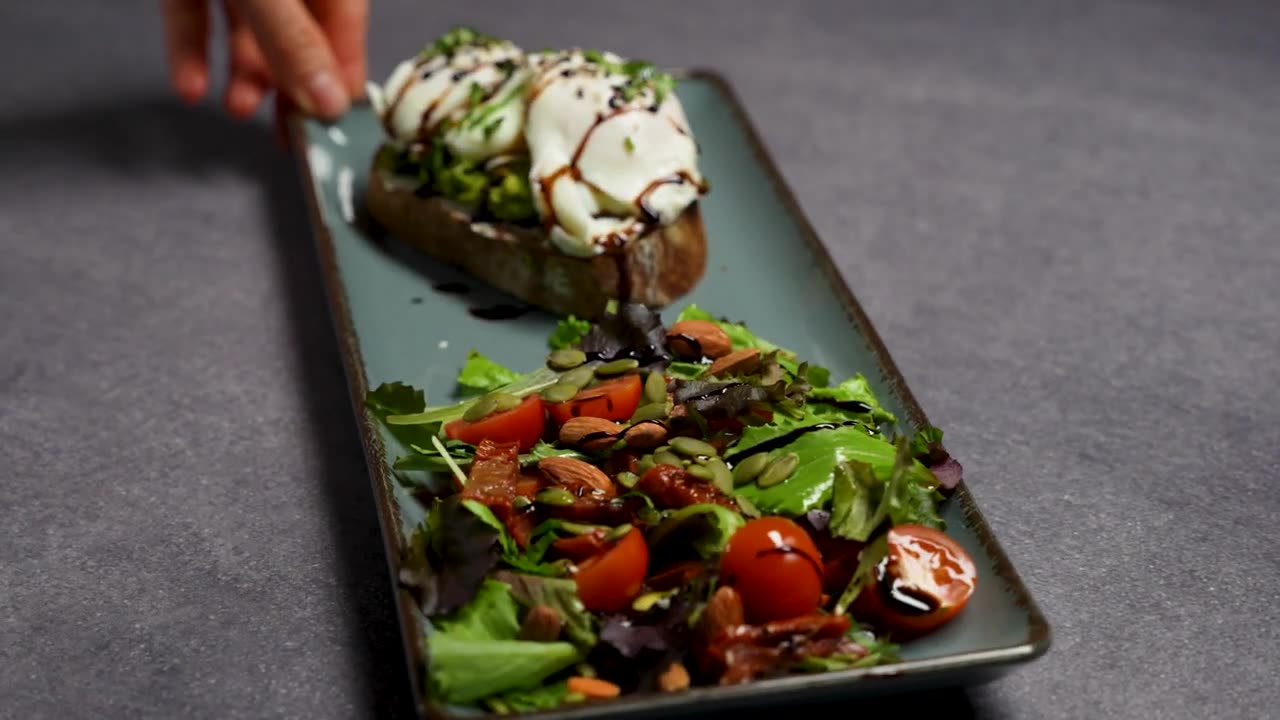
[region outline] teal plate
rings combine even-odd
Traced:
[[[402,531],[422,518],[422,508],[393,478],[388,464],[399,452],[362,405],[366,390],[384,382],[403,381],[425,389],[429,405],[449,403],[457,371],[471,348],[520,371],[532,369],[546,353],[545,340],[556,318],[537,311],[499,320],[485,320],[481,315],[502,315],[520,303],[378,232],[365,218],[361,200],[372,156],[381,140],[381,130],[371,109],[363,105],[332,126],[294,117],[289,127],[305,181],[323,275],[370,472],[393,581],[397,577]],[[917,429],[928,422],[889,355],[774,166],[727,83],[711,72],[685,74],[678,90],[695,134],[702,146],[701,168],[715,186],[701,205],[709,243],[708,270],[697,288],[665,314],[668,319],[688,302],[749,324],[754,331],[831,370],[834,378],[864,373],[888,409]],[[864,669],[782,678],[733,687],[701,688],[678,694],[641,695],[533,714],[529,717],[612,718],[664,717],[687,712],[719,712],[741,707],[851,698],[903,689],[981,683],[1044,653],[1051,642],[1048,626],[963,484],[943,508],[950,533],[973,555],[980,572],[977,591],[964,612],[940,631],[902,646],[900,663]],[[403,641],[418,709],[426,717],[452,717],[470,713],[436,705],[422,695],[426,661],[412,600],[398,592]]]

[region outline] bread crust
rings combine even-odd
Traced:
[[[443,197],[415,195],[412,185],[398,180],[375,164],[370,172],[365,204],[370,215],[392,235],[528,303],[557,314],[598,319],[610,299],[641,303],[655,308],[665,306],[692,290],[705,272],[707,252],[705,233],[698,203],[691,204],[674,223],[654,229],[610,253],[588,258],[569,256],[551,244],[546,229],[498,222],[475,222],[467,209]]]

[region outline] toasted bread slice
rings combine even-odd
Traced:
[[[707,253],[705,233],[697,202],[691,204],[673,224],[656,228],[609,254],[586,258],[567,255],[554,246],[543,228],[496,222],[476,222],[466,208],[440,196],[417,196],[412,186],[374,165],[370,173],[365,202],[370,215],[394,236],[526,302],[557,314],[598,319],[610,298],[661,308],[689,292],[704,274]]]

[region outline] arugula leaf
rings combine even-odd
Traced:
[[[461,418],[468,408],[476,402],[476,397],[453,405],[438,407],[430,407],[414,412],[390,414],[383,421],[390,426],[431,426]],[[560,374],[545,367],[517,377],[513,381],[495,390],[522,397],[544,389],[556,383]],[[418,444],[423,447],[431,446],[429,440]]]
[[[489,359],[474,349],[469,352],[457,381],[463,395],[485,394],[515,382],[521,375]]]
[[[471,513],[461,511],[459,496],[451,496],[433,502],[425,519],[409,536],[402,564],[401,583],[420,589],[422,611],[428,615],[449,613],[471,600],[499,557],[500,535],[490,523]]]
[[[495,580],[486,580],[473,600],[449,619],[438,621],[435,630],[427,638],[427,649],[431,658],[429,680],[434,696],[443,702],[465,704],[513,690],[527,690],[535,688],[545,679],[579,661],[582,655],[574,645],[564,642],[530,642],[516,640],[519,630],[516,605],[509,585]]]
[[[837,466],[834,477],[832,507],[828,528],[833,536],[865,542],[884,519],[874,496],[882,484],[868,464],[855,461],[848,461]]]
[[[873,575],[874,569],[887,555],[888,551],[887,537],[881,534],[877,539],[863,548],[859,553],[859,561],[849,584],[839,598],[835,607],[836,614],[844,614],[867,584],[874,579]]]
[[[843,404],[846,408],[852,404],[860,403],[867,406],[869,412],[875,424],[886,422],[896,422],[895,416],[883,408],[878,401],[867,380],[862,374],[858,374],[833,387],[815,387],[808,395],[809,402],[816,403],[826,402]]]
[[[677,510],[669,515],[655,528],[651,531],[647,539],[651,551],[656,554],[662,547],[690,548],[705,560],[723,552],[730,538],[745,522],[742,516],[722,506],[714,504],[695,504]]]
[[[495,578],[510,585],[513,598],[526,607],[547,606],[556,610],[561,616],[564,631],[571,641],[579,647],[588,650],[597,643],[594,617],[586,610],[578,595],[576,582],[572,579],[558,579],[498,571]]]
[[[800,457],[800,465],[787,481],[768,488],[761,488],[755,484],[743,486],[738,491],[765,514],[781,514],[794,517],[804,514],[810,510],[823,508],[831,501],[836,469],[839,464],[852,460],[868,464],[877,477],[889,478],[894,469],[896,448],[883,440],[869,435],[865,429],[857,425],[848,425],[807,432],[788,445],[770,453],[774,458],[792,452]],[[928,469],[914,461],[909,467],[902,468],[906,477],[916,484],[930,488],[937,484]],[[742,448],[747,442],[749,433],[759,428],[747,428],[739,447],[734,447],[733,457],[749,453],[750,447]]]
[[[591,330],[592,324],[589,320],[580,319],[573,315],[569,316],[558,321],[555,329],[548,338],[547,344],[550,349],[555,350],[568,348],[577,345],[583,336]]]

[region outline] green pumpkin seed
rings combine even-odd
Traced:
[[[595,375],[602,377],[608,377],[622,374],[629,371],[634,370],[639,367],[639,361],[633,358],[624,358],[605,363],[595,368]]]
[[[703,466],[712,472],[712,484],[718,489],[728,494],[732,493],[734,486],[734,482],[732,474],[728,467],[723,461],[718,458],[712,458]]]
[[[570,370],[584,364],[587,360],[585,353],[580,350],[574,349],[562,349],[552,352],[547,359],[547,364],[550,368],[561,371]]]
[[[646,379],[643,391],[645,402],[650,403],[665,403],[667,396],[667,383],[665,378],[661,372],[651,372]]]
[[[541,395],[542,399],[548,402],[556,403],[565,402],[571,399],[579,392],[579,387],[572,385],[559,382],[541,391]]]
[[[586,535],[602,529],[607,530],[607,526],[570,522],[572,521],[561,521],[559,527],[560,530],[576,535]]]
[[[612,529],[606,536],[606,542],[612,542],[620,539],[629,533],[634,527],[630,524],[623,524]]]
[[[630,422],[635,423],[647,420],[657,420],[665,418],[667,414],[665,400],[661,402],[645,404],[639,407],[630,419]]]
[[[659,592],[651,592],[640,596],[634,600],[632,606],[635,611],[643,613],[649,611],[661,603],[665,605],[665,601],[673,595],[674,591],[661,591]]]
[[[760,474],[756,479],[757,484],[764,489],[786,481],[795,471],[799,464],[799,456],[793,452],[788,454],[770,463]]]
[[[663,519],[662,513],[654,508],[646,506],[637,511],[636,518],[644,524],[650,526],[658,525]]]
[[[539,491],[535,497],[536,501],[543,504],[557,506],[571,506],[574,502],[574,496],[568,491],[562,488],[550,487]]]
[[[645,455],[638,459],[636,467],[638,473],[642,475],[654,467],[657,463],[652,455]]]
[[[560,376],[558,383],[574,387],[579,390],[586,386],[595,377],[595,369],[589,366],[581,366],[571,370],[567,371]]]
[[[672,465],[679,467],[683,467],[683,460],[678,456],[668,451],[660,450],[653,453],[653,458],[656,464],[663,464]]]
[[[677,452],[688,457],[695,458],[700,456],[713,457],[718,455],[715,447],[703,441],[690,437],[676,437],[669,440],[671,447]]]
[[[512,500],[512,507],[518,510],[529,506],[533,503],[527,497],[521,496],[515,496]]]
[[[580,676],[584,677],[593,678],[597,678],[597,672],[592,665],[585,663],[580,663],[575,668],[575,673]]]
[[[735,464],[732,474],[735,485],[742,485],[750,483],[757,478],[769,463],[769,456],[765,453],[756,453]]]
[[[491,396],[486,395],[479,398],[464,412],[463,419],[468,422],[476,422],[486,417],[494,412],[497,407],[497,401]]]
[[[692,464],[686,468],[686,472],[691,476],[707,482],[713,481],[714,477],[713,471],[707,466],[696,464]]]
[[[634,473],[626,471],[622,471],[616,477],[616,481],[628,489],[633,488],[638,481],[639,477]]]
[[[495,412],[503,412],[511,410],[515,408],[521,404],[522,399],[510,393],[493,393],[489,396],[495,401]]]

